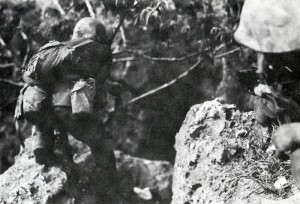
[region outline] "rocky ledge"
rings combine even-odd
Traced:
[[[172,204],[267,204],[272,203],[283,204],[289,204],[300,203],[299,195],[291,196],[299,191],[293,183],[293,178],[291,177],[289,160],[282,162],[273,157],[270,141],[271,135],[274,130],[274,127],[263,127],[256,122],[253,112],[242,113],[233,105],[226,105],[222,99],[218,99],[193,106],[188,113],[179,132],[176,136],[176,141],[175,148],[177,152],[174,168],[173,183],[173,195]],[[281,199],[291,197],[285,201]]]
[[[126,203],[170,203],[171,197],[171,180],[173,171],[173,167],[169,162],[161,161],[154,161],[146,160],[129,156],[117,151],[115,152],[118,170],[121,180],[118,193],[114,192],[109,193],[99,199],[97,193],[101,187],[101,176],[99,177],[93,163],[93,159],[87,146],[71,137],[70,140],[75,152],[74,159],[75,163],[70,162],[64,165],[56,165],[49,167],[36,164],[31,148],[32,138],[28,138],[25,143],[25,149],[21,150],[16,159],[15,164],[6,171],[0,177],[0,204],[77,204]]]

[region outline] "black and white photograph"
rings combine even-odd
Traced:
[[[300,0],[0,0],[0,204],[300,204]]]

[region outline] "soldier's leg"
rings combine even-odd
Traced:
[[[73,161],[73,154],[71,146],[69,145],[68,136],[68,131],[69,121],[71,113],[71,97],[70,86],[72,89],[72,83],[67,81],[68,82],[61,82],[57,83],[53,86],[52,101],[53,112],[54,112],[56,123],[56,131],[55,131],[57,135],[56,151],[62,156],[63,160],[70,161],[74,162]]]
[[[73,163],[73,152],[72,148],[69,143],[68,138],[68,131],[69,121],[71,114],[71,108],[66,106],[56,106],[55,108],[54,106],[54,110],[56,121],[56,128],[55,132],[57,140],[56,147],[56,152],[65,160],[72,161]]]
[[[72,135],[77,139],[83,142],[89,146],[93,155],[95,159],[95,164],[99,171],[99,177],[98,181],[104,189],[103,193],[111,189],[108,188],[115,188],[119,181],[117,174],[115,156],[114,156],[112,139],[109,136],[105,131],[102,125],[97,120],[97,119],[92,116],[86,116],[90,119],[86,122],[85,116],[77,114],[73,114],[69,124],[69,130]]]
[[[35,159],[38,164],[44,164],[49,165],[53,164],[56,160],[56,159],[53,152],[54,142],[55,139],[53,133],[53,129],[42,129],[44,128],[36,125],[34,127],[33,125],[32,136],[34,137],[33,152],[35,156]]]
[[[33,143],[33,152],[35,156],[36,162],[40,164],[49,164],[54,162],[55,158],[53,154],[53,150],[55,141],[54,130],[54,124],[52,114],[51,114],[47,112],[42,112],[40,113],[30,113],[26,114],[26,116],[27,120],[33,124],[32,131],[32,137],[34,138]]]
[[[22,100],[22,107],[25,117],[28,121],[34,125],[33,132],[34,142],[33,147],[33,151],[35,155],[37,163],[43,164],[46,162],[50,161],[51,155],[53,155],[53,148],[55,139],[53,134],[54,126],[54,115],[52,110],[50,107],[50,99],[49,94],[51,91],[51,87],[45,87],[41,85],[30,85],[24,90]]]
[[[102,195],[106,195],[107,192],[116,185],[117,177],[115,160],[110,141],[105,139],[101,133],[102,130],[97,125],[94,118],[90,115],[80,114],[72,114],[71,109],[62,107],[55,107],[54,110],[57,117],[61,124],[66,125],[70,134],[75,138],[81,141],[89,146],[93,155],[95,159],[97,170],[91,175],[90,186],[96,186],[92,189],[97,189],[96,194]]]
[[[93,185],[97,185],[100,194],[106,194],[107,191],[114,186],[113,184],[117,183],[118,179],[117,180],[116,164],[114,155],[112,147],[112,142],[107,136],[102,125],[97,116],[93,114],[93,103],[95,95],[95,90],[94,81],[92,80],[82,81],[82,80],[76,83],[75,83],[72,89],[71,100],[72,113],[68,117],[68,129],[71,135],[72,135],[77,139],[83,142],[89,146],[91,150],[93,156],[94,156],[97,168],[95,177]]]

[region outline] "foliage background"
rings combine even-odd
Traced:
[[[125,16],[126,18],[112,45],[114,55],[113,76],[127,85],[122,88],[122,99],[124,108],[118,110],[113,120],[107,124],[107,129],[114,138],[116,148],[136,156],[154,159],[159,159],[173,161],[175,157],[174,144],[175,137],[187,112],[192,105],[221,96],[225,98],[226,102],[237,104],[240,109],[248,111],[252,108],[247,91],[236,82],[235,71],[251,67],[254,61],[253,54],[250,50],[241,47],[234,42],[233,35],[238,23],[243,0],[188,0],[184,1],[176,0],[159,1],[143,0],[138,1],[128,0],[51,0],[47,1],[39,0],[0,0],[0,35],[1,39],[0,56],[0,121],[0,151],[1,159],[0,172],[4,171],[13,161],[13,155],[17,154],[19,147],[19,141],[14,130],[12,117],[17,96],[22,84],[21,75],[21,70],[32,55],[42,45],[51,40],[68,40],[71,36],[73,27],[81,17],[92,16],[102,21],[110,33],[113,33],[113,28],[117,26],[120,20]],[[142,94],[168,83],[193,66],[200,58],[202,62],[186,75],[167,87],[131,104],[125,105]],[[23,134],[26,138],[30,135],[29,130]],[[23,130],[27,130],[28,125],[24,124]]]

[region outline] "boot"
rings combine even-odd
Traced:
[[[49,166],[60,165],[62,164],[62,160],[58,157],[54,155],[53,151],[45,148],[35,148],[33,152],[35,157],[36,163],[37,163],[41,165]]]
[[[55,156],[53,151],[55,139],[55,137],[53,133],[53,129],[40,127],[38,126],[33,126],[32,132],[32,136],[34,137],[33,149],[33,153],[35,157],[36,163],[40,164],[41,165],[51,166],[60,163],[60,159],[56,156]]]

